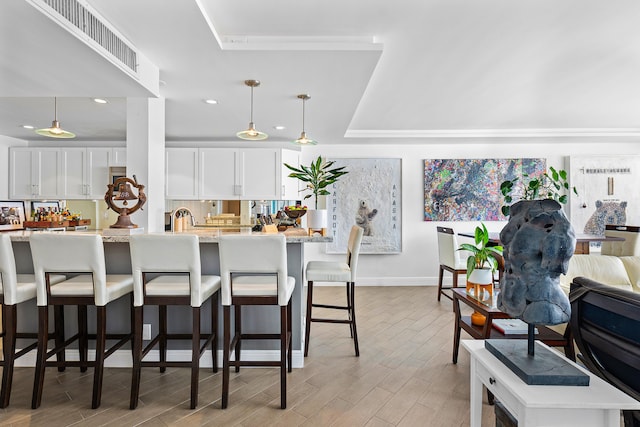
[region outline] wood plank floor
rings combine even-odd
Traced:
[[[436,301],[436,287],[361,287],[356,289],[356,308],[361,356],[356,359],[347,325],[313,323],[309,353],[303,369],[295,369],[288,376],[288,406],[286,410],[279,409],[279,376],[277,368],[243,368],[239,374],[231,373],[229,409],[220,410],[221,373],[213,374],[209,368],[200,371],[199,407],[195,410],[189,410],[189,369],[170,368],[163,374],[152,368],[143,369],[140,403],[136,410],[128,410],[131,369],[106,368],[101,408],[94,410],[90,409],[92,370],[84,374],[72,368],[61,374],[49,367],[46,374],[42,406],[36,410],[30,410],[33,368],[16,368],[11,405],[0,412],[0,425],[5,426],[165,426],[299,426],[467,426],[469,422],[469,356],[462,348],[457,366],[452,364],[453,314],[450,300]],[[345,292],[343,287],[316,287],[314,298],[316,302],[343,302]],[[487,405],[485,398],[483,426],[495,425],[493,408]]]

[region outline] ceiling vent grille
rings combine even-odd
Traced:
[[[88,10],[77,0],[41,0],[72,24],[119,60],[123,64],[133,71],[137,73],[137,56],[136,51],[132,48],[95,15]]]

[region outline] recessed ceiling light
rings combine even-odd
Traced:
[[[108,103],[108,101],[104,99],[98,98],[94,98],[93,100],[95,103],[104,104]]]
[[[35,127],[31,125],[23,125],[21,126],[25,129],[35,129]]]
[[[214,105],[218,104],[218,101],[214,99],[205,99],[204,102],[208,104]]]
[[[282,130],[286,129],[286,127],[281,125],[278,125],[273,127],[275,130]]]

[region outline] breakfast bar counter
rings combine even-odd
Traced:
[[[293,367],[303,367],[303,295],[304,243],[324,243],[331,242],[332,238],[328,236],[308,236],[303,229],[295,229],[286,231],[288,272],[297,282],[292,298]],[[107,274],[131,274],[131,265],[129,247],[129,235],[111,235],[98,231],[68,231],[64,233],[99,234],[103,236]],[[199,237],[201,254],[202,273],[219,275],[218,236],[233,233],[228,231],[191,229],[182,233],[166,232],[172,234],[194,234]],[[243,310],[242,315],[243,329],[257,333],[277,331],[279,327],[279,316],[275,307],[255,307],[255,310]],[[11,238],[15,254],[17,273],[34,273],[29,242],[30,235],[42,231],[7,231]],[[110,325],[114,325],[114,332],[128,332],[130,311],[128,297],[114,302],[108,313]],[[191,323],[190,309],[184,307],[168,307],[169,329],[174,331],[189,330]],[[251,359],[253,353],[260,352],[259,358],[272,353],[275,361],[279,359],[279,350],[273,342],[250,341],[243,348],[243,355]],[[24,303],[25,307],[19,310],[19,324],[24,331],[37,331],[37,313],[35,300]],[[151,307],[145,311],[145,324],[150,324],[154,335],[157,330],[157,307]],[[118,366],[130,366],[131,361],[130,350],[121,349],[122,357],[114,357],[114,363]],[[179,347],[168,350],[183,352],[190,348],[190,343],[186,341],[176,343]],[[75,307],[65,307],[65,317],[72,319],[76,318]],[[206,353],[201,362],[203,366],[211,365],[211,355]],[[209,316],[211,306],[204,304],[202,310],[202,318]],[[95,331],[94,316],[89,315],[89,331]],[[222,309],[218,321],[218,332],[222,334]],[[65,333],[68,337],[75,333],[76,328],[74,324]],[[242,230],[241,234],[252,234],[258,238],[265,233],[251,233]],[[223,343],[220,338],[219,347]]]

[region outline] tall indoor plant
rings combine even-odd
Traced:
[[[329,195],[330,193],[327,189],[328,186],[337,182],[340,177],[348,173],[344,167],[332,167],[336,161],[329,161],[319,156],[317,159],[312,161],[309,166],[302,165],[298,168],[285,163],[285,166],[292,171],[288,176],[292,178],[296,178],[303,182],[306,187],[299,191],[309,191],[310,193],[304,196],[305,200],[314,196],[314,206],[315,212],[308,210],[307,219],[307,224],[309,229],[317,230],[326,228],[326,210],[318,210],[318,197],[322,195]]]

